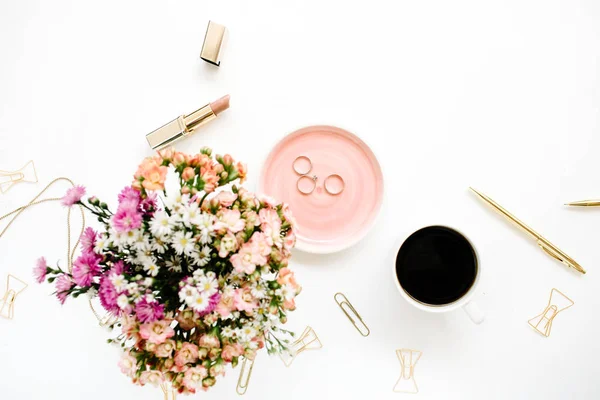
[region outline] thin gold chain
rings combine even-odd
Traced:
[[[62,181],[69,182],[73,188],[75,185],[69,178],[63,177],[59,177],[52,181],[28,203],[0,217],[0,221],[1,221],[12,216],[0,233],[0,237],[1,239],[16,219],[22,212],[31,207],[43,203],[62,200],[60,198],[56,197],[40,199],[41,196],[52,186],[56,183]],[[73,260],[76,251],[85,228],[85,216],[83,207],[79,205],[80,213],[81,211],[82,223],[81,230],[73,247],[71,247],[71,210],[69,207],[67,218],[67,260],[69,272],[72,272]]]

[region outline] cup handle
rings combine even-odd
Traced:
[[[467,303],[462,307],[465,312],[469,317],[473,323],[477,324],[481,324],[484,320],[485,319],[485,315],[474,301],[471,301]]]

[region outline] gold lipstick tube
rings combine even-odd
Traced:
[[[147,140],[152,149],[159,150],[190,134],[199,127],[215,119],[216,116],[209,103],[188,115],[182,115],[170,122],[150,133],[146,135]]]

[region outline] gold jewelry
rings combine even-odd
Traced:
[[[293,162],[292,166],[294,171],[299,175],[306,175],[311,172],[311,171],[313,167],[312,162],[307,156],[298,156]],[[308,162],[308,165],[301,165],[305,162]]]
[[[345,182],[341,176],[337,174],[333,174],[324,179],[324,187],[327,192],[331,195],[336,196],[340,194],[344,191],[345,187]],[[341,182],[341,187],[337,188],[333,184],[332,180]]]
[[[315,175],[311,177],[307,175],[303,175],[301,176],[300,176],[297,182],[297,187],[298,191],[304,195],[308,195],[312,193],[315,190],[316,186],[316,182],[319,178]],[[301,188],[301,182],[303,181],[307,182],[307,180],[312,184],[312,188],[310,190],[304,189]]]

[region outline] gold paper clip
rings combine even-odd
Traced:
[[[549,337],[551,332],[552,322],[558,313],[574,305],[574,302],[564,294],[554,287],[551,292],[547,307],[541,314],[528,321],[529,325],[533,327],[538,332],[546,337]]]
[[[236,391],[238,395],[244,395],[246,392],[248,387],[254,364],[254,359],[249,359],[244,357],[244,360],[241,366],[240,374],[237,382]]]
[[[401,365],[401,375],[393,389],[394,392],[409,393],[418,393],[418,387],[414,377],[414,369],[422,354],[422,351],[407,349],[397,349],[396,353]]]
[[[177,395],[177,391],[173,388],[171,386],[169,383],[163,381],[160,385],[164,395],[164,400],[176,400]]]
[[[14,315],[14,303],[17,297],[21,292],[27,288],[28,284],[12,275],[8,274],[7,278],[6,291],[0,303],[0,316],[7,319],[13,319]],[[11,286],[11,278],[19,283],[20,289],[16,290],[12,284]]]
[[[348,300],[346,296],[343,293],[339,292],[334,295],[334,299],[339,306],[360,334],[364,337],[369,336],[370,330],[363,320],[360,315]],[[357,324],[357,319],[361,323]],[[351,314],[352,314],[356,317],[354,319]],[[347,305],[347,308],[343,307]]]
[[[31,159],[21,169],[14,171],[4,171],[0,170],[0,192],[5,193],[14,185],[18,183],[23,182],[37,183],[38,181],[37,173],[35,167],[34,163]],[[25,171],[30,167],[31,165],[31,171]]]
[[[285,365],[287,367],[291,366],[296,357],[302,352],[306,350],[315,350],[320,349],[323,347],[320,340],[313,329],[309,326],[307,326],[302,334],[299,339],[292,343],[290,347],[287,352],[280,353],[280,357]]]

